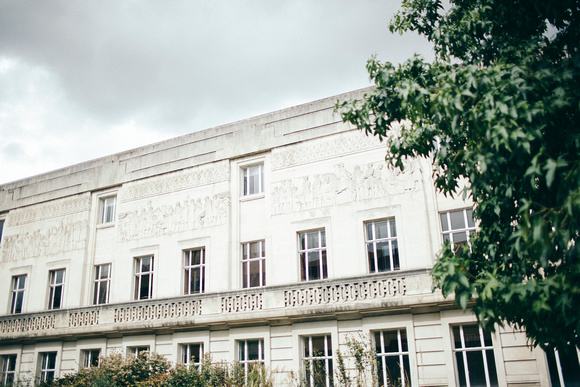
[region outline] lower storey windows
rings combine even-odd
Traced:
[[[150,349],[149,346],[129,346],[131,347],[127,347],[127,356],[132,356],[139,357],[143,356],[144,352],[149,352]]]
[[[571,346],[564,349],[553,351],[546,351],[551,387],[580,386],[580,351],[577,347]]]
[[[57,352],[45,352],[40,354],[40,380],[44,382],[50,381],[54,379],[56,375],[56,358]]]
[[[397,330],[381,331],[374,334],[377,359],[377,366],[379,385],[392,386],[410,386],[410,370],[409,355],[406,331],[402,329]]]
[[[4,355],[0,356],[0,386],[13,386],[16,379],[16,363],[17,355],[13,354],[14,355]]]
[[[333,372],[332,343],[330,335],[322,335],[320,336],[308,336],[303,338],[304,351],[303,352],[304,378],[308,386],[333,386]]]
[[[255,339],[253,340],[242,340],[238,342],[238,348],[239,354],[238,358],[239,362],[243,365],[245,374],[247,375],[251,367],[256,365],[261,366],[264,364],[264,339]]]
[[[100,349],[89,349],[87,350],[83,350],[81,353],[82,364],[84,368],[96,367],[99,365]]]
[[[489,387],[494,386],[498,386],[498,382],[491,334],[483,330],[481,326],[476,324],[466,324],[452,327],[458,385],[464,387],[485,386]]]
[[[189,368],[193,366],[194,367],[200,367],[204,354],[203,343],[193,343],[191,344],[181,344],[181,362]]]

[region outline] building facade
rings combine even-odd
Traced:
[[[401,172],[385,165],[385,145],[343,122],[333,111],[335,100],[360,96],[361,90],[139,148],[0,186],[0,363],[3,381],[49,379],[99,362],[97,357],[119,352],[130,355],[146,349],[163,355],[173,362],[195,363],[207,352],[216,360],[264,363],[275,375],[276,385],[293,384],[289,371],[304,372],[307,364],[320,364],[325,383],[331,384],[337,349],[346,352],[348,339],[370,340],[377,351],[381,383],[403,381],[406,386],[437,386],[482,385],[550,385],[549,360],[542,350],[527,347],[524,333],[503,327],[492,333],[482,332],[473,315],[459,310],[431,288],[430,268],[444,240],[466,244],[474,227],[470,203],[436,194],[428,161],[412,159]]]

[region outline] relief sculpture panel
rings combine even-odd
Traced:
[[[273,184],[272,214],[279,214],[292,212],[356,201],[381,197],[388,195],[394,195],[419,189],[422,180],[419,162],[415,160],[406,161],[404,172],[397,168],[389,167],[384,161],[359,165],[355,165],[352,169],[346,168],[343,163],[337,163],[334,167],[334,172],[306,176],[296,179],[287,179]]]
[[[16,226],[25,224],[77,213],[90,210],[91,200],[89,194],[75,196],[59,200],[14,210],[10,212],[7,220],[10,226]]]
[[[144,207],[137,210],[119,213],[119,229],[118,240],[126,241],[169,234],[223,224],[228,220],[230,209],[230,196],[228,191],[211,197],[186,199],[170,205],[154,206],[153,201],[149,200]]]

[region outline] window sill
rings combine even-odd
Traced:
[[[256,193],[258,194],[253,194],[240,197],[240,202],[243,202],[257,200],[265,198],[265,193]]]
[[[96,227],[97,230],[102,229],[111,228],[115,226],[115,222],[113,221],[114,222],[102,223],[98,224]]]

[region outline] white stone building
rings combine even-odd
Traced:
[[[276,385],[290,384],[289,371],[299,371],[306,362],[317,361],[328,369],[336,367],[335,350],[346,351],[346,338],[370,337],[379,354],[382,379],[404,379],[408,386],[447,386],[466,385],[462,379],[469,373],[473,385],[550,385],[549,363],[543,351],[527,347],[524,333],[503,329],[491,334],[481,332],[472,314],[465,314],[431,289],[430,269],[445,237],[461,243],[475,227],[471,218],[471,204],[435,193],[429,162],[413,160],[402,173],[386,166],[384,145],[341,121],[333,111],[335,100],[361,95],[357,91],[195,133],[0,186],[0,363],[2,380],[58,377],[95,362],[98,357],[118,351],[129,354],[147,348],[177,363],[210,352],[214,360],[241,361],[259,360],[276,373]],[[392,366],[387,376],[385,364]]]

